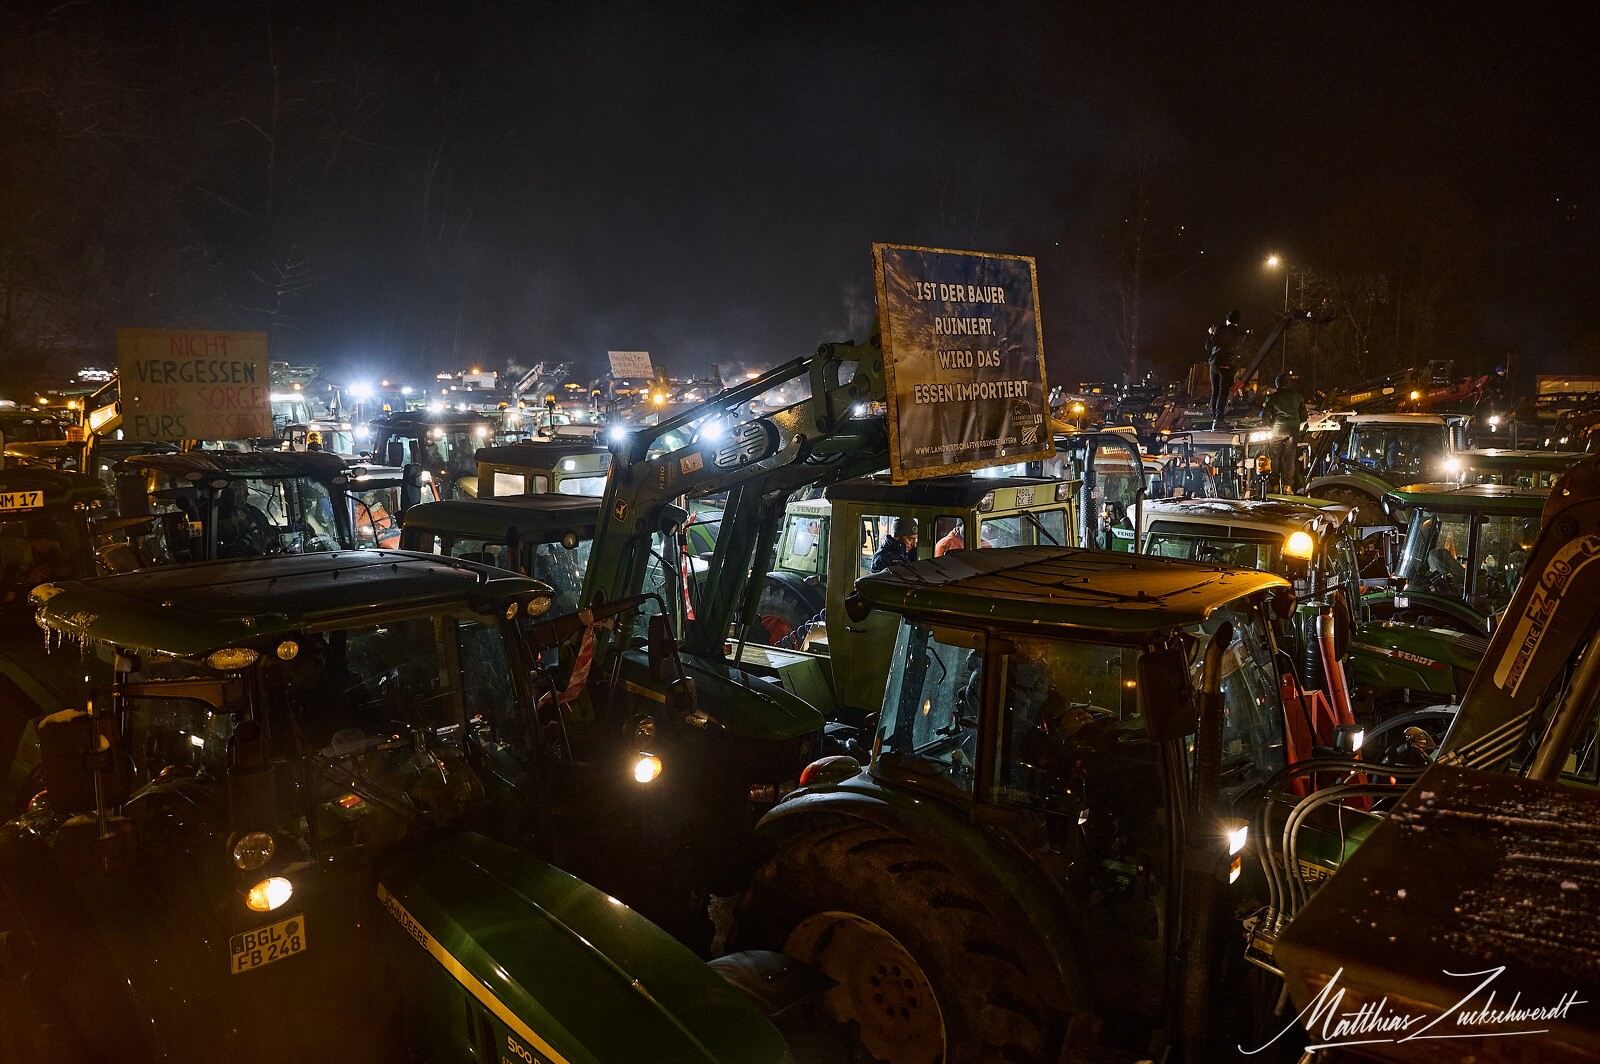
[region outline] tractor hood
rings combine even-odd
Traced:
[[[385,948],[397,966],[399,987],[408,1021],[423,1026],[422,1041],[460,1031],[462,995],[494,1025],[493,1059],[504,1059],[508,1047],[519,1059],[574,1064],[645,1061],[694,1063],[778,1064],[792,1060],[780,1035],[745,997],[668,934],[602,892],[533,857],[480,836],[467,834],[402,855],[385,870],[378,887]]]

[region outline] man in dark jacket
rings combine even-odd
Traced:
[[[1274,390],[1263,398],[1260,416],[1271,425],[1275,441],[1273,458],[1276,472],[1288,491],[1298,491],[1300,478],[1298,458],[1302,427],[1307,419],[1307,403],[1305,397],[1294,389],[1291,374],[1284,373],[1275,378]]]
[[[908,564],[917,560],[918,522],[913,518],[900,517],[894,520],[892,535],[884,540],[872,558],[871,572],[879,572],[895,565]]]
[[[1238,311],[1229,311],[1223,326],[1210,326],[1205,347],[1208,359],[1211,391],[1211,414],[1214,428],[1221,428],[1225,419],[1228,399],[1233,386],[1236,357],[1241,354],[1247,333],[1238,323]]]

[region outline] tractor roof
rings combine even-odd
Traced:
[[[1416,413],[1382,413],[1378,414],[1354,414],[1345,419],[1351,425],[1399,426],[1446,425],[1446,419],[1439,415]]]
[[[1281,577],[1255,570],[1231,569],[1150,556],[1066,548],[1027,546],[950,552],[938,558],[896,567],[864,578],[856,584],[858,593],[875,607],[959,623],[964,617],[983,623],[1087,629],[1124,636],[1147,632],[1152,638],[1169,629],[1202,621],[1217,608],[1253,592],[1289,585]]]
[[[393,612],[437,611],[469,604],[490,606],[496,614],[510,600],[525,601],[549,590],[544,584],[496,568],[409,552],[364,550],[217,561],[164,567],[82,581],[64,581],[35,590],[34,599],[40,624],[67,637],[107,643],[130,650],[182,656],[201,655],[222,647],[275,638],[310,627],[334,626]]]
[[[1465,468],[1512,467],[1547,469],[1562,469],[1574,464],[1586,456],[1583,452],[1538,450],[1533,449],[1477,448],[1456,452],[1456,456]]]
[[[602,500],[596,496],[548,493],[539,495],[449,500],[423,503],[409,508],[403,517],[403,527],[499,542],[506,540],[508,531],[514,529],[524,541],[545,542],[559,541],[566,532],[574,532],[581,539],[592,539],[599,518]]]
[[[133,455],[123,458],[120,464],[124,468],[165,474],[197,483],[212,478],[278,478],[309,477],[329,482],[346,474],[346,458],[328,452],[191,450],[193,451]]]
[[[477,462],[553,469],[560,460],[571,457],[602,456],[601,468],[609,465],[609,448],[593,439],[572,438],[552,440],[527,440],[509,444],[481,447],[476,452]]]
[[[1407,509],[1418,507],[1430,511],[1537,515],[1541,513],[1551,489],[1494,484],[1417,483],[1393,489],[1386,494]]]
[[[869,477],[839,482],[826,488],[825,494],[830,503],[852,501],[909,506],[947,507],[955,509],[973,509],[991,492],[999,493],[1011,489],[1035,489],[1038,503],[1054,502],[1054,488],[1059,482],[1045,478],[1007,477],[989,478],[963,474],[917,480],[907,484],[895,485],[886,477]],[[1014,506],[1029,504],[1015,501]]]
[[[473,428],[495,424],[494,420],[482,412],[476,411],[442,410],[418,410],[393,412],[375,417],[369,422],[369,426],[375,434],[381,431],[390,434],[397,434],[422,429],[459,426]]]
[[[1177,500],[1149,500],[1142,505],[1146,533],[1152,530],[1171,531],[1175,528],[1194,535],[1225,536],[1240,530],[1285,535],[1300,530],[1323,534],[1344,524],[1352,513],[1346,505],[1331,504],[1324,508],[1304,502],[1196,498]]]

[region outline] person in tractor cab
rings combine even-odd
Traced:
[[[219,497],[218,522],[218,556],[223,558],[252,556],[266,553],[270,523],[266,514],[248,501],[248,485],[242,481],[236,481],[228,486]]]
[[[913,518],[901,517],[894,520],[892,534],[883,540],[872,559],[870,571],[876,573],[897,565],[909,564],[917,560],[918,522]]]
[[[965,549],[964,532],[961,522],[957,521],[944,536],[937,541],[934,550],[934,557],[941,557],[948,552]],[[980,549],[989,549],[995,545],[989,540],[980,539]]]

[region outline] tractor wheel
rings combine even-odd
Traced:
[[[1038,995],[999,922],[980,899],[944,864],[898,833],[873,825],[847,823],[790,844],[765,863],[742,900],[735,932],[740,948],[772,948],[818,969],[839,984],[825,993],[821,1005],[833,1020],[853,1029],[869,1058],[887,1064],[1004,1064],[1046,1059],[1053,1012]]]
[[[1371,526],[1389,524],[1390,519],[1383,509],[1381,501],[1370,495],[1352,488],[1341,486],[1331,486],[1317,491],[1317,497],[1336,503],[1350,507],[1356,516],[1356,523],[1361,526]]]
[[[758,606],[759,621],[774,644],[814,618],[817,612],[801,595],[787,585],[769,579],[764,585]]]

